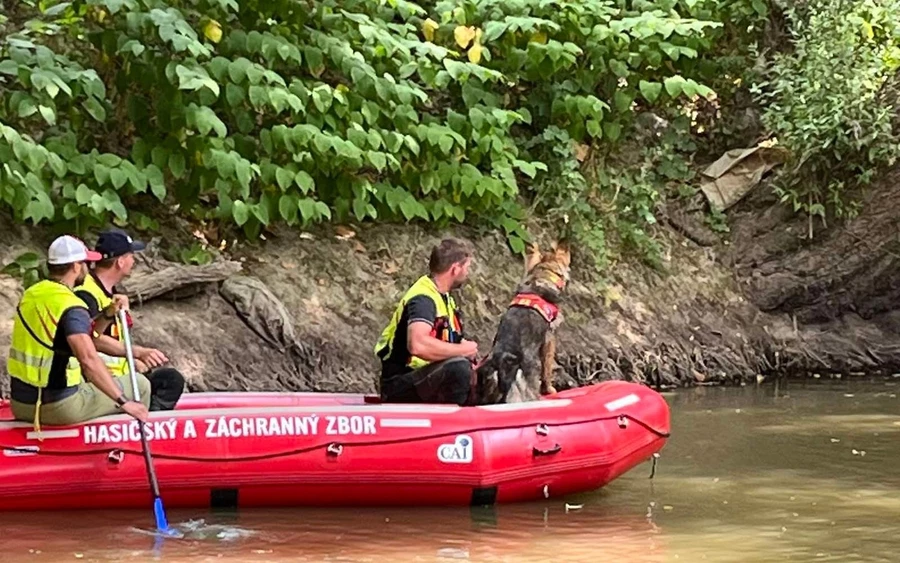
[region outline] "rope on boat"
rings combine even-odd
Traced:
[[[328,442],[284,451],[234,457],[205,457],[159,453],[152,453],[152,457],[156,459],[179,461],[210,462],[216,463],[261,461],[297,455],[331,447],[336,441]],[[456,429],[452,431],[388,440],[377,440],[362,442],[342,443],[347,447],[372,447],[417,442],[465,434],[499,430],[513,430],[527,428],[534,425],[515,424],[511,425],[483,427],[467,429]],[[98,448],[73,451],[52,450],[42,449],[35,451],[34,446],[11,446],[0,444],[0,449],[28,454],[67,457],[114,453],[142,455],[142,450],[119,447]],[[618,421],[624,418],[629,419],[658,437],[664,439],[670,437],[670,433],[658,430],[643,421],[628,414],[597,417],[551,425],[560,427],[611,420]],[[620,428],[626,428],[620,424]]]

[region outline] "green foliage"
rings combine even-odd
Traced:
[[[503,230],[516,252],[528,241],[523,203],[535,198],[534,212],[552,217],[554,209],[582,228],[583,239],[601,250],[606,239],[589,225],[600,211],[572,153],[574,145],[592,145],[602,152],[613,151],[632,136],[637,112],[648,107],[664,113],[712,93],[701,78],[699,61],[719,23],[687,17],[709,3],[704,1],[449,0],[428,8],[403,0],[311,0],[298,9],[294,3],[221,0],[92,0],[76,3],[41,0],[17,3],[0,27],[0,204],[10,208],[18,222],[59,223],[82,230],[107,222],[151,226],[173,210],[193,221],[214,221],[255,238],[267,226],[374,220],[487,223]],[[619,186],[621,208],[630,221],[651,223],[656,189],[639,170],[630,185]],[[185,260],[203,260],[202,254],[186,253]]]
[[[785,13],[793,35],[792,50],[775,55],[770,62],[764,79],[754,89],[764,107],[763,120],[780,144],[789,149],[791,157],[777,187],[782,201],[810,215],[810,231],[814,215],[825,219],[828,209],[838,216],[853,216],[858,208],[852,198],[854,189],[869,183],[877,171],[895,162],[900,150],[900,143],[892,122],[898,90],[896,76],[900,63],[900,1],[835,2],[824,0],[815,0],[786,8]]]

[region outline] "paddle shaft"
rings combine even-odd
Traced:
[[[120,326],[126,350],[126,356],[128,361],[131,381],[135,401],[140,401],[140,396],[135,365],[132,345],[128,326],[126,312],[120,309],[119,314]],[[155,501],[160,498],[160,494],[156,475],[145,430],[144,422],[138,421],[139,425],[143,454],[153,496]]]

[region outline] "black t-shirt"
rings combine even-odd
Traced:
[[[67,340],[67,336],[81,334],[92,335],[92,321],[87,309],[79,307],[68,309],[61,317],[54,337],[53,346],[55,353],[51,368],[48,386],[42,394],[42,401],[47,402],[61,399],[74,393],[76,388],[65,388],[66,382],[65,373],[69,360],[73,355]],[[14,400],[32,404],[36,402],[38,389],[15,378],[11,378],[11,395]]]
[[[389,377],[410,371],[410,369],[406,364],[410,355],[407,344],[408,332],[408,326],[415,322],[423,322],[433,327],[437,319],[437,311],[434,301],[426,295],[419,295],[410,299],[405,305],[396,329],[391,354],[382,361],[382,378]],[[457,310],[457,317],[461,317],[461,313]]]
[[[83,300],[88,310],[89,314],[92,319],[97,317],[101,313],[101,309],[97,300],[91,293],[83,289],[74,292],[78,297]],[[104,288],[103,284],[94,277],[97,284],[105,294],[111,298],[112,294]],[[109,336],[112,336],[112,328],[115,323],[110,323],[104,333]],[[89,275],[93,276],[95,274],[91,273]]]

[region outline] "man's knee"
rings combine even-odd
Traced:
[[[474,383],[474,368],[470,359],[463,357],[455,357],[447,360],[443,368],[452,387],[451,394],[452,401],[460,405],[466,404],[469,400],[472,387]]]
[[[141,374],[136,374],[140,397],[140,401],[149,408],[152,391],[152,387],[148,378]]]
[[[161,410],[173,410],[183,392],[185,381],[184,376],[177,370],[173,368],[159,368],[152,371],[148,376],[150,380],[152,388],[152,395],[151,399],[150,410],[154,411]]]

